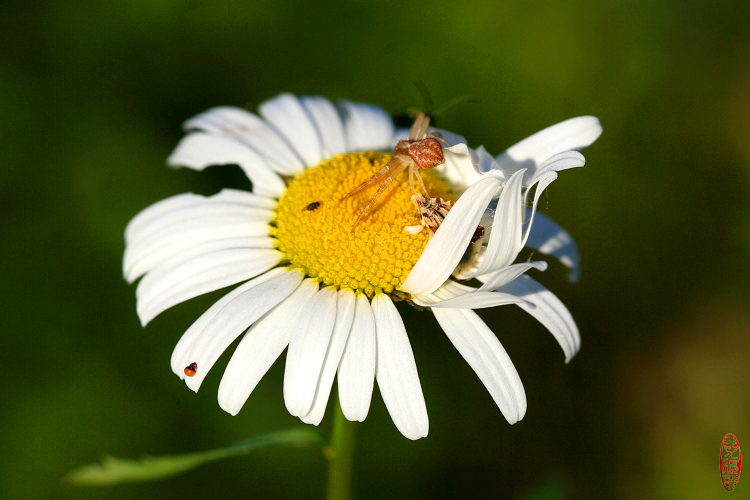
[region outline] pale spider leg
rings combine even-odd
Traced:
[[[370,201],[365,207],[360,214],[352,227],[352,232],[356,226],[369,211],[377,199],[380,195],[397,176],[408,166],[406,163],[402,163],[399,167],[389,174],[387,178],[383,182],[378,190],[374,195]]]
[[[341,199],[342,201],[351,196],[363,190],[382,177],[393,167],[402,162],[401,158],[397,155],[387,164],[383,167],[376,173],[358,186]]]
[[[411,142],[420,138],[419,133],[421,126],[422,121],[427,117],[424,113],[420,112],[410,130],[409,139]]]
[[[414,174],[415,174],[424,192],[427,199],[430,199],[430,196],[422,179],[419,173],[418,168],[414,167],[413,168]]]
[[[415,165],[410,165],[409,174],[409,181],[410,189],[413,197],[416,193],[415,192],[413,178],[415,169]]]
[[[428,128],[430,123],[430,117],[422,114],[423,118],[417,130],[417,134],[416,139],[424,139]],[[416,121],[415,124],[416,126]]]

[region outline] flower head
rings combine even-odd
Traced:
[[[194,297],[231,285],[239,285],[209,308],[183,335],[172,354],[172,370],[196,392],[220,355],[239,335],[243,336],[226,369],[219,388],[219,405],[231,414],[237,414],[263,375],[287,347],[283,397],[290,413],[315,426],[321,421],[336,376],[342,410],[349,420],[365,420],[375,380],[396,426],[410,440],[426,436],[430,424],[409,339],[395,303],[405,299],[431,309],[445,333],[478,375],[510,424],[522,419],[526,410],[525,392],[515,368],[495,335],[472,309],[515,303],[530,313],[554,334],[569,361],[581,344],[577,328],[565,305],[525,272],[546,269],[544,261],[513,264],[524,245],[554,256],[577,272],[577,252],[570,236],[552,221],[535,212],[539,196],[562,169],[584,165],[579,151],[597,138],[602,129],[594,117],[580,117],[546,129],[493,158],[481,147],[471,150],[460,137],[440,130],[445,162],[420,174],[431,199],[416,197],[408,175],[394,176],[369,211],[364,210],[379,186],[367,186],[356,196],[346,196],[394,159],[394,146],[407,137],[409,131],[397,130],[383,110],[345,100],[334,105],[323,98],[281,95],[259,105],[260,116],[232,107],[213,108],[185,123],[186,134],[167,163],[199,170],[214,165],[239,164],[253,184],[252,193],[227,189],[209,198],[189,193],[171,197],[141,211],[127,227],[123,274],[130,283],[143,276],[137,287],[137,311],[144,325],[166,309]],[[441,222],[422,232],[423,219],[439,213]],[[472,277],[483,283],[478,289],[459,282]],[[414,199],[422,199],[423,209],[417,210]]]

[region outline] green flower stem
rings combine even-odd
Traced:
[[[335,404],[335,414],[332,433],[331,442],[327,452],[329,463],[328,489],[327,500],[346,500],[351,499],[352,468],[355,444],[355,424],[346,419],[337,400]]]

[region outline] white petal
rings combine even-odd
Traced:
[[[554,257],[571,270],[567,278],[572,282],[578,282],[580,267],[578,249],[573,239],[563,228],[543,214],[537,212],[533,225],[530,230],[528,238],[525,246],[534,249],[540,252]],[[527,217],[531,211],[527,210]]]
[[[188,299],[249,279],[262,273],[274,266],[281,260],[282,254],[275,250],[263,249],[231,248],[189,257],[183,254],[168,260],[153,270],[139,282],[136,292],[138,316],[144,326],[152,319],[165,310]]]
[[[532,178],[529,186],[536,184],[534,198],[527,222],[527,228],[524,236],[523,243],[525,245],[530,233],[534,220],[539,199],[544,191],[558,176],[557,171],[569,168],[580,167],[585,164],[585,158],[579,153],[574,151],[570,151],[556,155],[545,162],[537,171]],[[524,197],[528,197],[529,191],[527,190]]]
[[[498,291],[514,294],[526,301],[517,305],[533,316],[549,330],[557,340],[564,352],[567,363],[579,351],[581,339],[578,328],[569,311],[557,297],[543,286],[528,276],[524,275],[498,289]]]
[[[252,182],[254,192],[264,196],[275,197],[281,196],[285,189],[285,185],[281,178],[271,169],[260,155],[248,146],[228,137],[212,135],[200,132],[195,132],[184,137],[167,160],[167,164],[171,166],[182,166],[201,171],[209,166],[222,165],[239,165]]]
[[[474,309],[492,307],[522,302],[522,300],[514,295],[503,293],[485,291],[461,284],[449,279],[439,288],[431,294],[413,297],[412,300],[418,305],[425,307],[451,308],[466,309]]]
[[[246,206],[234,203],[215,203],[205,203],[166,212],[157,217],[152,218],[137,231],[133,231],[126,243],[132,246],[139,245],[144,241],[164,235],[174,236],[186,232],[198,233],[219,226],[238,226],[242,224],[262,223],[267,225],[275,215],[273,210],[262,208]],[[257,235],[269,235],[268,231]]]
[[[435,304],[455,298],[476,291],[476,288],[461,284],[451,279],[448,279],[437,289],[431,293],[418,296],[413,296],[412,299],[416,304],[425,307],[431,307]]]
[[[257,238],[268,237],[271,228],[266,222],[252,222],[237,220],[232,217],[206,217],[187,221],[183,224],[176,224],[159,232],[155,232],[127,244],[123,261],[125,274],[130,282],[134,281],[137,277],[131,268],[144,259],[148,259],[155,253],[166,251],[169,245],[180,245],[190,248],[202,243],[217,240],[235,238]],[[180,256],[175,254],[175,258]]]
[[[450,153],[467,156],[471,158],[471,153],[467,145],[463,143],[460,143],[455,145],[447,147],[443,147],[443,153]]]
[[[376,376],[382,397],[396,426],[405,437],[414,440],[424,437],[428,434],[429,424],[425,403],[413,354],[403,322],[395,306],[387,295],[379,294],[373,298],[372,307],[376,322],[377,348],[377,361]]]
[[[470,293],[476,290],[474,287],[468,286],[457,282],[451,279],[449,279],[439,288],[432,293],[441,300],[446,300],[461,296],[467,293]]]
[[[296,97],[287,92],[260,104],[258,110],[265,120],[278,130],[286,139],[303,160],[307,167],[313,167],[320,163],[323,157],[317,130],[308,113]]]
[[[537,182],[545,175],[550,172],[557,172],[572,168],[583,167],[585,164],[585,158],[579,151],[567,151],[555,155],[543,162],[537,169],[534,174],[526,185],[530,186]]]
[[[458,200],[434,235],[427,244],[424,251],[399,290],[415,295],[421,295],[429,293],[441,286],[454,270],[464,253],[476,229],[478,223],[487,205],[499,187],[501,182],[498,178],[490,176],[482,179],[472,185]]]
[[[288,344],[295,322],[304,306],[318,290],[318,286],[312,279],[307,279],[286,299],[252,325],[239,344],[228,365],[220,384],[218,396],[220,407],[234,416],[238,413],[257,384]]]
[[[141,212],[126,229],[126,248],[123,261],[123,268],[126,279],[131,282],[166,259],[199,244],[215,240],[226,240],[236,238],[254,238],[253,242],[244,246],[255,248],[270,248],[268,236],[270,229],[268,223],[274,216],[274,212],[267,208],[262,208],[233,200],[236,196],[225,196],[223,192],[211,198],[195,197],[172,197],[172,203],[155,205]]]
[[[275,209],[276,201],[269,198],[258,196],[249,192],[230,189],[225,189],[215,195],[207,197],[191,193],[184,193],[161,200],[140,211],[128,224],[125,231],[125,240],[129,241],[153,221],[167,213],[198,205],[216,202],[232,202],[260,208]]]
[[[323,418],[335,375],[341,360],[351,330],[355,312],[355,293],[349,289],[343,289],[338,292],[336,319],[328,350],[325,357],[312,408],[307,415],[301,417],[302,421],[318,426]]]
[[[152,220],[161,216],[165,213],[205,203],[206,197],[192,193],[184,193],[172,196],[155,203],[140,211],[128,224],[125,231],[125,242],[131,241],[134,235],[141,231],[143,227],[148,225]]]
[[[389,115],[382,109],[360,103],[342,100],[336,103],[343,117],[344,125],[349,151],[353,152],[360,151],[392,149],[395,145],[391,143],[394,132],[393,124]]]
[[[525,224],[526,228],[522,242],[522,245],[525,245],[530,233],[531,227],[532,229],[539,199],[544,191],[558,176],[557,172],[550,171],[535,180],[536,186],[534,190],[534,198],[531,207],[529,216]],[[524,206],[526,206],[528,195],[530,190],[527,190],[524,195]]]
[[[186,366],[194,362],[197,364],[196,375],[184,378],[188,387],[197,393],[202,382],[218,358],[237,337],[261,317],[289,296],[298,286],[304,277],[298,270],[287,270],[281,269],[280,272],[271,271],[272,275],[270,279],[265,276],[224,305],[196,338],[188,355]]]
[[[496,161],[486,150],[481,144],[479,147],[471,151],[472,160],[475,168],[480,174],[485,174],[492,171],[503,173]]]
[[[376,363],[376,331],[375,320],[369,300],[364,294],[358,294],[356,302],[356,308],[350,334],[338,369],[338,381],[339,397],[341,408],[346,418],[352,421],[364,421],[368,413],[373,389]]]
[[[247,192],[229,189],[225,189],[209,198],[191,193],[185,193],[164,199],[142,210],[128,223],[125,233],[125,239],[128,244],[140,238],[145,234],[161,231],[164,227],[172,224],[176,221],[183,222],[205,213],[222,216],[236,214],[259,214],[270,213],[272,218],[277,201]]]
[[[277,268],[239,286],[225,295],[215,303],[193,323],[187,331],[182,336],[176,346],[172,354],[171,361],[171,367],[174,373],[183,379],[187,376],[184,373],[184,368],[189,365],[188,359],[194,343],[198,336],[226,304],[245,291],[250,288],[258,285],[264,281],[272,279],[286,270],[282,268]]]
[[[312,119],[318,132],[322,146],[322,154],[324,159],[333,157],[346,152],[347,148],[346,139],[340,115],[333,104],[325,98],[317,96],[309,96],[300,98],[302,104]]]
[[[521,168],[526,168],[529,174],[533,175],[535,168],[541,165],[546,160],[556,154],[565,151],[582,149],[593,143],[602,134],[602,128],[598,118],[591,116],[583,116],[567,120],[547,128],[527,138],[513,146],[500,155],[496,159],[502,169],[509,174]]]
[[[475,309],[488,308],[511,304],[520,304],[524,300],[512,294],[497,292],[479,291],[477,290],[458,297],[433,303],[424,302],[422,300],[414,302],[420,305],[436,308],[461,309]]]
[[[210,109],[185,122],[184,129],[189,131],[197,129],[216,135],[225,135],[236,139],[248,145],[260,154],[272,169],[283,175],[295,175],[303,172],[303,166],[299,158],[283,138],[258,116],[244,109],[225,106]]]
[[[547,268],[547,263],[543,261],[536,261],[511,265],[496,272],[484,278],[484,283],[480,288],[480,290],[492,290],[505,285],[531,269],[536,269],[544,272]]]
[[[446,180],[454,191],[460,195],[467,189],[482,178],[475,168],[471,156],[446,151],[444,154],[445,159],[444,163],[434,168],[434,171]],[[492,174],[497,178],[501,172],[497,171]]]
[[[275,209],[277,205],[277,201],[274,199],[246,191],[237,189],[224,188],[217,194],[208,198],[210,199],[223,200],[229,202],[244,204],[260,208]]]
[[[488,273],[504,268],[513,262],[523,247],[523,230],[524,200],[522,195],[524,168],[513,174],[504,188],[499,198],[490,236],[484,257],[475,274],[479,275]]]
[[[287,355],[284,379],[284,396],[286,407],[291,414],[297,416],[303,416],[307,414],[312,406],[318,381],[322,372],[323,365],[335,324],[336,316],[337,293],[333,288],[325,287],[318,292],[308,303],[302,312],[292,334]]]
[[[487,389],[508,422],[513,424],[522,419],[525,414],[527,406],[525,392],[519,376],[511,360],[497,338],[477,314],[470,310],[450,309],[432,309],[433,313],[448,337],[462,356],[471,366]]]
[[[185,238],[175,240],[141,256],[138,260],[125,261],[124,275],[127,281],[131,283],[144,274],[163,264],[166,260],[183,257],[188,252],[192,252],[199,248],[204,253],[233,248],[262,249],[273,249],[276,241],[273,237],[262,237],[246,236],[249,232],[244,228],[217,233],[208,233],[204,235]],[[129,254],[127,252],[125,256],[127,258]]]
[[[318,285],[311,279],[307,279],[286,299],[253,324],[243,337],[228,364],[219,387],[218,398],[220,406],[234,416],[238,413],[260,380],[287,346],[297,319],[302,309],[318,290]]]

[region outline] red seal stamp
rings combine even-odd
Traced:
[[[736,487],[740,476],[742,463],[742,457],[739,443],[737,438],[733,433],[728,433],[723,438],[720,450],[720,476],[722,484],[727,491],[733,491]]]

